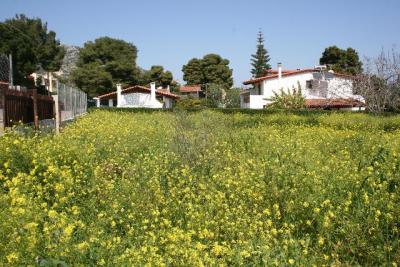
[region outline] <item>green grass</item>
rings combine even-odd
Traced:
[[[0,139],[0,262],[5,265],[34,265],[37,257],[47,261],[60,262],[73,266],[121,266],[164,265],[181,266],[248,265],[252,266],[367,265],[391,265],[400,261],[399,235],[400,207],[400,116],[374,116],[362,113],[265,111],[259,112],[231,110],[163,111],[103,109],[94,111],[64,129],[60,135],[35,135],[28,137],[10,132]]]

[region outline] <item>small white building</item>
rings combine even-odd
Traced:
[[[154,81],[149,88],[142,86],[134,86],[123,89],[120,84],[117,84],[117,91],[102,95],[95,98],[97,107],[104,106],[114,107],[141,108],[172,108],[174,103],[179,97],[179,96],[170,92],[169,89],[158,89],[156,90]]]
[[[253,88],[242,90],[240,99],[242,108],[261,109],[271,104],[271,97],[273,97],[275,92],[279,94],[281,88],[285,91],[294,88],[298,89],[298,84],[301,87],[302,93],[306,100],[306,107],[313,108],[335,109],[348,110],[359,110],[364,109],[364,99],[359,95],[354,94],[353,87],[354,76],[335,73],[332,71],[327,71],[325,66],[316,66],[315,68],[291,70],[282,70],[282,65],[278,63],[278,70],[270,70],[266,72],[265,76],[245,81],[243,85],[252,85]]]

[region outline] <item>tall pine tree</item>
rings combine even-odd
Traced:
[[[251,64],[253,68],[251,72],[253,75],[253,77],[260,77],[265,75],[265,71],[271,69],[271,65],[269,64],[270,58],[267,51],[264,46],[264,41],[263,34],[260,30],[258,33],[257,44],[257,49],[256,54],[251,55]]]

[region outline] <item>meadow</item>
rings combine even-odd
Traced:
[[[273,112],[266,113],[224,112],[215,110],[162,112],[134,112],[95,110],[64,128],[60,135],[34,133],[30,134],[11,132],[0,138],[0,265],[11,266],[189,266],[398,266],[400,259],[399,235],[400,218],[400,117],[347,113],[307,113]]]

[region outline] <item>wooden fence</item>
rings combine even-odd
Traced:
[[[13,90],[9,89],[8,83],[0,82],[0,111],[2,112],[2,116],[0,115],[2,119],[3,127],[10,127],[17,123],[34,123],[35,128],[38,129],[40,120],[51,119],[55,119],[55,110],[53,97],[51,96],[38,95],[36,89],[21,91]]]

